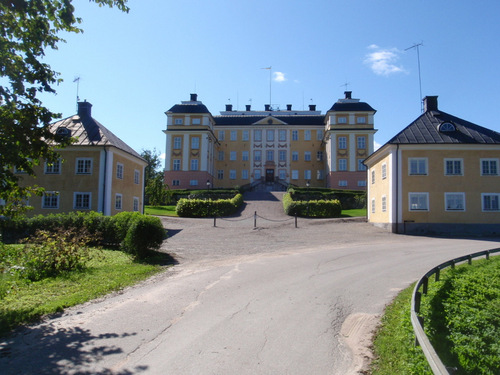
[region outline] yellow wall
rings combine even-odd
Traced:
[[[367,185],[369,193],[368,195],[367,206],[369,221],[375,223],[390,223],[391,211],[393,208],[391,189],[392,176],[390,172],[392,168],[392,154],[388,154],[379,160],[375,165],[368,169]],[[386,196],[386,211],[382,211],[382,197]],[[385,180],[382,175],[382,165],[386,164],[386,170],[387,172]],[[375,213],[372,212],[372,199],[375,199]],[[375,178],[374,183],[372,183],[372,172],[375,172]]]

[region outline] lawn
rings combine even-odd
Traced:
[[[341,215],[341,217],[366,217],[367,215],[367,209],[365,208],[363,209],[358,209],[342,210]]]
[[[16,277],[15,272],[10,272],[0,255],[0,280],[0,334],[4,334],[16,326],[25,323],[35,321],[44,315],[59,312],[68,307],[77,305],[134,284],[164,270],[172,260],[167,254],[159,254],[144,261],[135,261],[130,255],[118,250],[101,250],[93,249],[94,257],[87,265],[85,269],[78,271],[65,272],[57,276],[31,282]],[[3,253],[11,253],[21,246],[4,245]]]
[[[177,213],[176,212],[176,206],[174,205],[169,205],[165,206],[145,206],[145,210],[144,213],[149,215],[162,216],[169,216],[178,217]]]

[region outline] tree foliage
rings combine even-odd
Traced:
[[[161,166],[161,161],[159,152],[155,149],[151,150],[142,150],[141,157],[145,159],[148,164],[145,169],[145,199],[146,203],[155,206],[159,206],[165,204],[170,198],[168,187],[164,182],[164,173],[160,170]]]
[[[17,177],[13,172],[14,166],[33,176],[33,167],[39,163],[41,159],[54,160],[58,156],[54,148],[64,146],[49,130],[49,123],[61,116],[45,108],[39,97],[41,93],[55,93],[55,86],[61,82],[59,75],[50,65],[43,61],[46,49],[57,49],[59,43],[64,42],[60,35],[61,32],[79,33],[83,31],[78,26],[82,20],[76,17],[72,0],[0,0],[0,143],[2,147],[0,154],[0,198],[9,201],[27,196],[28,190],[19,186]],[[90,0],[101,6],[116,7],[128,13],[127,0]]]

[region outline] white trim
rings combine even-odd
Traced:
[[[76,210],[92,210],[92,193],[90,192],[74,192],[73,195],[73,209]],[[76,207],[76,197],[79,193],[81,195],[88,196],[89,198],[89,206],[87,207]]]
[[[114,151],[108,150],[107,170],[106,171],[105,181],[106,190],[104,193],[104,199],[105,205],[103,214],[107,216],[111,215],[111,211],[112,203],[111,203],[113,183],[113,169],[112,167],[114,163]]]
[[[412,212],[426,212],[430,211],[429,193],[427,192],[408,192],[408,210]],[[427,207],[424,209],[412,209],[411,196],[413,195],[418,196],[416,195],[425,196],[426,198],[426,203]]]
[[[496,196],[498,201],[500,201],[500,193],[481,193],[481,208],[482,212],[489,213],[496,213],[500,212],[500,206],[498,210],[485,210],[484,207],[484,197],[487,196]]]
[[[444,207],[446,212],[465,212],[466,210],[466,197],[464,192],[445,192],[444,195]],[[462,200],[463,208],[459,208],[455,209],[448,208],[448,197],[453,196],[453,195],[462,197]]]
[[[42,203],[41,205],[42,209],[59,209],[60,205],[60,195],[59,191],[45,191],[42,196]],[[55,207],[51,206],[45,206],[45,196],[49,194],[54,196],[57,198],[56,201],[56,205]]]
[[[497,158],[480,158],[480,175],[483,176],[492,177],[499,176],[500,174],[500,166],[499,159]],[[497,174],[484,174],[483,171],[483,161],[495,161],[496,163]]]
[[[118,211],[122,211],[123,209],[123,195],[120,193],[115,193],[114,205],[114,209]],[[117,206],[118,200],[119,197],[120,206],[119,207]]]
[[[464,162],[463,158],[445,158],[443,159],[444,169],[444,175],[447,176],[464,176]],[[460,163],[460,173],[456,174],[455,173],[449,174],[447,172],[447,163],[448,161],[452,162],[459,161]]]

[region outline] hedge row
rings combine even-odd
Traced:
[[[197,190],[179,189],[176,190],[172,190],[172,196],[171,198],[173,202],[177,202],[181,199],[210,199],[214,200],[223,199],[229,199],[233,198],[237,194],[241,192],[236,189],[213,189]]]
[[[209,199],[189,199],[181,198],[176,207],[177,214],[182,217],[219,217],[232,215],[238,210],[243,203],[243,195],[238,193],[229,199],[219,199],[215,200]]]
[[[323,188],[306,188],[295,187],[287,189],[294,201],[318,201],[323,200],[327,201],[332,200],[339,200],[343,209],[357,209],[366,207],[366,192],[362,191],[348,190],[342,190]]]
[[[339,217],[341,216],[342,206],[338,199],[326,200],[318,200],[298,201],[293,199],[290,193],[285,193],[283,199],[283,204],[286,215],[295,216],[309,217],[326,218]]]
[[[144,215],[137,212],[123,212],[113,216],[105,216],[101,213],[91,212],[75,212],[60,214],[39,215],[31,218],[21,217],[0,222],[3,243],[15,243],[23,239],[33,236],[37,230],[43,230],[54,232],[61,229],[84,228],[95,238],[93,245],[118,246],[138,258],[145,256],[149,250],[155,250],[159,248],[166,234],[159,218]]]

